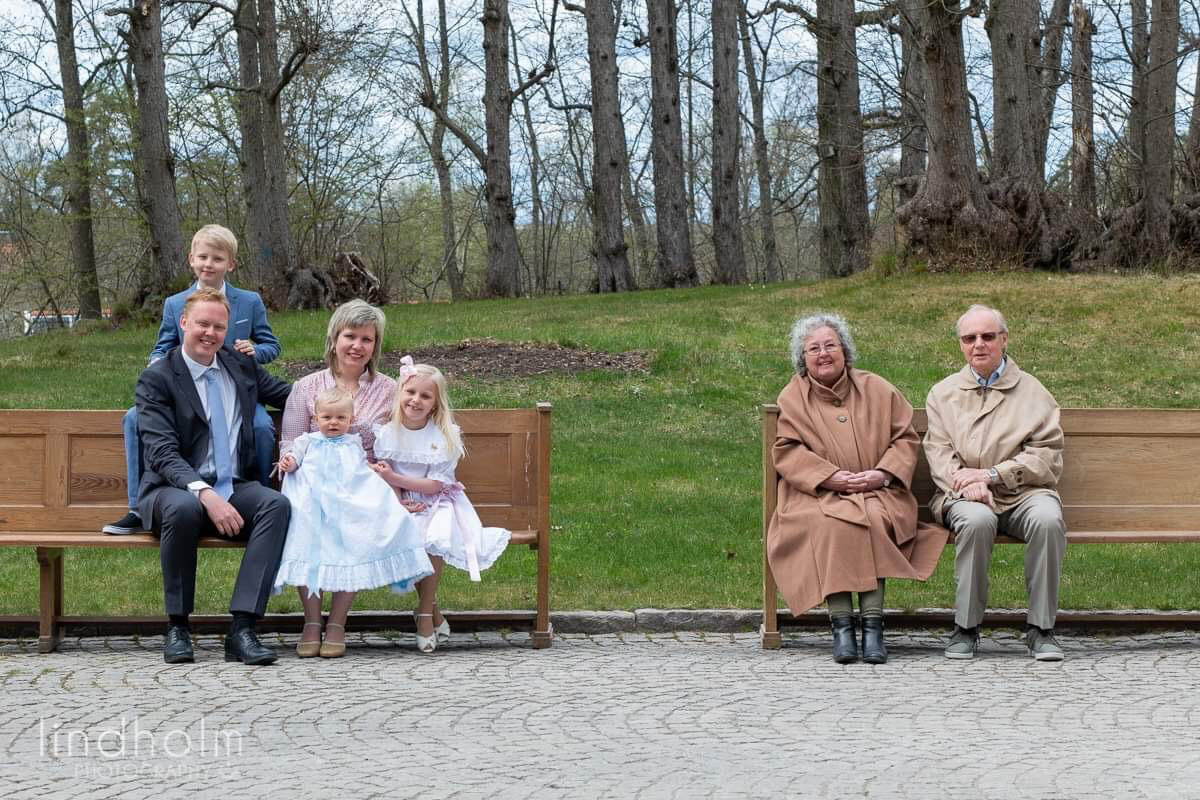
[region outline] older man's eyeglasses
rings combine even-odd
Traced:
[[[982,333],[974,333],[962,335],[959,337],[962,343],[968,345],[974,344],[977,339],[981,340],[988,343],[994,342],[999,335],[999,332],[984,332]]]
[[[834,343],[830,342],[823,345],[815,344],[806,347],[804,351],[808,356],[816,357],[823,353],[829,354],[842,349],[842,346],[838,343]]]

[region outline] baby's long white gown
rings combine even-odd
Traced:
[[[392,488],[370,468],[358,434],[347,434],[331,439],[318,432],[302,434],[295,440],[291,454],[300,462],[297,470],[285,474],[280,491],[292,502],[291,518],[281,563],[273,586],[277,594],[286,585],[307,586],[310,591],[355,591],[386,586],[398,593],[411,591],[420,579],[434,572],[423,545],[422,532],[411,514],[401,505]]]

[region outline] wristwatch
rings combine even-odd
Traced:
[[[989,484],[994,484],[1000,482],[1000,477],[997,469],[993,467],[987,470],[988,480]]]

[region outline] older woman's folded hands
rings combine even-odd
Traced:
[[[874,491],[883,488],[887,478],[887,474],[881,470],[873,469],[853,474],[850,480],[850,492],[859,492]]]
[[[883,487],[888,476],[882,470],[868,470],[861,472],[853,472],[845,470],[839,470],[820,484],[819,488],[846,494],[877,490]]]

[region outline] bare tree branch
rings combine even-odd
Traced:
[[[774,0],[758,12],[749,15],[751,20],[755,20],[770,13],[771,14],[782,11],[796,15],[802,18],[806,24],[811,28],[821,25],[816,16],[800,5],[793,3],[783,2],[780,0]]]
[[[262,85],[258,84],[251,86],[241,86],[218,81],[209,81],[201,87],[203,91],[210,91],[214,89],[222,89],[233,92],[240,93],[259,93],[262,89]]]
[[[978,101],[974,93],[968,91],[967,95],[973,111],[973,118],[978,128],[978,132],[981,139],[981,145],[985,162],[990,170],[992,163],[992,155],[987,133],[987,129],[984,124],[981,115]]]
[[[880,7],[867,11],[860,11],[855,14],[855,24],[857,28],[869,25],[882,25],[899,15],[901,8],[900,0],[891,0]]]

